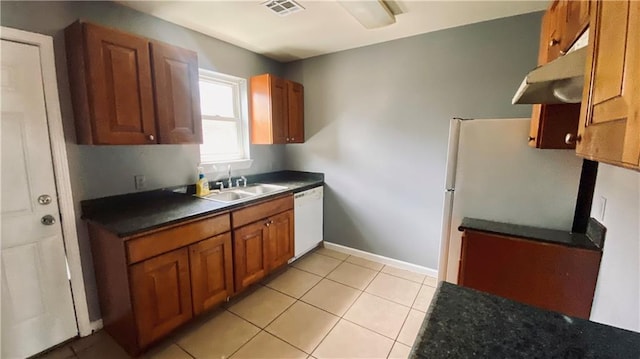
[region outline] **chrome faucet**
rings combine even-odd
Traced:
[[[247,180],[245,176],[241,176],[240,178],[236,180],[236,187],[240,187],[240,182],[243,182],[243,186],[246,187],[247,185]]]
[[[228,164],[228,169],[227,167],[228,173],[228,188],[232,188],[233,187],[231,173],[231,164]]]

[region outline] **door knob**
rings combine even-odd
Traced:
[[[571,133],[567,133],[565,137],[565,143],[569,145],[572,145],[580,142],[581,140],[581,135],[575,135]]]
[[[56,223],[56,222],[55,218],[51,215],[46,215],[41,218],[41,223],[44,225],[52,225]]]
[[[47,205],[51,203],[52,201],[52,200],[51,196],[44,194],[42,195],[40,195],[37,200],[40,205]]]

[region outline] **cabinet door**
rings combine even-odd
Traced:
[[[234,258],[235,280],[235,290],[239,291],[256,282],[263,278],[268,273],[268,233],[267,220],[252,223],[234,230]]]
[[[287,142],[292,143],[304,143],[304,89],[302,85],[298,83],[290,81],[286,81],[287,85],[288,107],[288,133]]]
[[[640,168],[640,92],[640,9],[640,1],[598,1],[592,4],[591,30],[587,60],[587,72],[585,76],[585,90],[583,98],[577,150],[578,154],[589,159],[615,164],[636,169]]]
[[[90,107],[90,118],[92,130],[93,144],[141,144],[156,143],[156,133],[148,40],[140,37],[87,23],[83,24],[85,37],[87,69],[87,88]]]
[[[284,79],[273,76],[271,76],[271,108],[273,144],[287,144],[288,132],[287,120],[288,116],[287,85]]]
[[[547,24],[548,28],[546,33],[547,35],[546,41],[547,45],[547,63],[559,57],[562,51],[564,23],[566,15],[566,5],[563,1],[555,0],[547,11],[548,22]]]
[[[269,218],[269,250],[270,270],[287,264],[288,260],[294,256],[294,214],[292,209]]]
[[[566,4],[565,36],[563,38],[564,42],[561,46],[565,49],[568,49],[582,33],[588,25],[589,22],[590,0],[563,0]]]
[[[198,64],[197,53],[192,51],[156,42],[150,43],[154,81],[155,104],[159,142],[166,144],[202,144],[202,123],[200,106]]]
[[[153,258],[134,265],[130,266],[131,287],[134,313],[138,330],[138,338],[139,346],[143,348],[154,341],[159,339],[192,317],[191,291],[189,269],[189,256],[187,248],[182,248]]]
[[[191,272],[192,297],[193,301],[193,310],[196,315],[214,307],[225,300],[233,294],[233,275],[232,252],[231,233],[227,233],[207,239],[192,245],[189,248],[189,256]]]

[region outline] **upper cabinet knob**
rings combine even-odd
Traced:
[[[580,142],[581,140],[581,135],[575,135],[571,133],[567,133],[565,137],[565,143],[569,145],[572,145]]]
[[[549,47],[552,47],[557,45],[560,44],[560,40],[556,39],[551,39],[549,43]]]
[[[155,140],[155,136],[152,134],[150,134],[147,136],[148,140],[153,141]]]
[[[535,139],[535,137],[529,136],[528,137],[528,142],[534,141]]]

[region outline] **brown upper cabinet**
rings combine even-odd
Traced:
[[[554,60],[565,53],[584,31],[589,23],[589,1],[581,1],[557,0],[552,2],[550,6],[543,16],[541,30],[538,65],[543,65]],[[544,149],[575,149],[575,142],[565,143],[566,134],[576,135],[580,114],[580,104],[564,104],[548,105],[533,105],[530,132],[528,140],[529,146]]]
[[[100,145],[124,145],[170,143],[202,143],[202,131],[200,115],[197,54],[191,51],[153,41],[139,36],[89,23],[78,21],[69,26],[65,31],[70,87],[75,118],[78,143]]]
[[[202,143],[202,123],[200,105],[198,63],[197,52],[153,41],[150,43],[155,101],[155,105],[159,143],[173,144]]]
[[[304,90],[301,84],[280,78],[271,74],[263,74],[250,78],[250,108],[251,140],[252,144],[271,144],[304,143]]]
[[[591,4],[591,26],[580,124],[577,139],[577,154],[583,157],[620,166],[640,170],[640,40],[640,1],[596,1]]]

